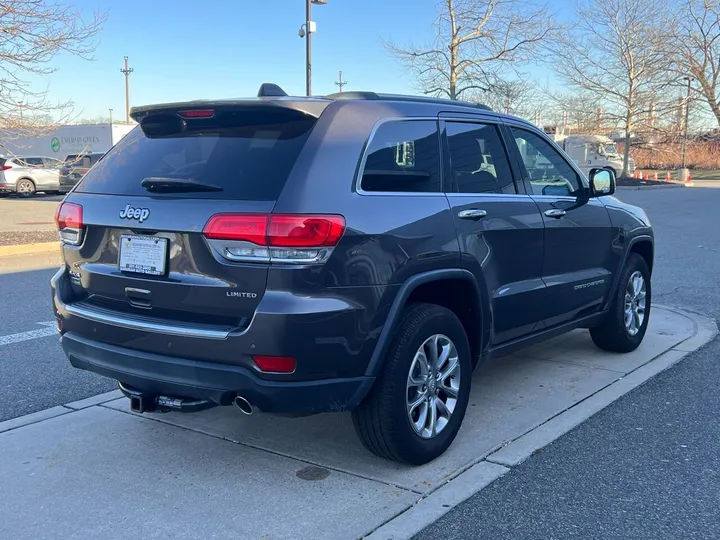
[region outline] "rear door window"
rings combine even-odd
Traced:
[[[482,193],[513,194],[517,192],[512,175],[509,162],[499,130],[495,125],[466,122],[447,122],[446,126],[451,172],[451,188],[454,193]]]
[[[188,128],[182,133],[149,137],[138,126],[106,154],[78,185],[75,192],[120,195],[145,196],[151,195],[140,184],[146,178],[155,177],[181,179],[221,186],[222,192],[198,192],[162,193],[167,197],[254,200],[276,200],[297,160],[315,122],[314,118],[301,118],[297,111],[285,115],[289,120],[283,121],[283,113],[265,114],[259,111],[241,111],[219,113],[211,120],[187,120]]]
[[[440,141],[436,121],[428,120],[391,121],[381,124],[370,141],[361,180],[361,189],[367,192],[389,192],[424,193],[441,191],[440,160]]]

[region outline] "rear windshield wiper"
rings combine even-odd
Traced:
[[[188,179],[177,178],[149,177],[140,182],[142,187],[151,192],[216,192],[223,191],[222,187],[216,185],[198,182]]]

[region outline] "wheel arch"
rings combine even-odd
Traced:
[[[401,286],[393,302],[367,368],[366,376],[377,377],[382,367],[384,357],[390,344],[404,307],[411,302],[424,302],[445,306],[457,315],[464,327],[470,343],[473,365],[477,364],[484,347],[483,338],[487,332],[480,330],[485,327],[487,309],[484,305],[478,283],[473,274],[466,269],[455,268],[430,271],[415,275],[405,281]]]
[[[647,264],[652,277],[654,257],[654,244],[652,236],[648,235],[639,235],[629,240],[620,264],[616,271],[612,288],[606,302],[605,309],[609,308],[610,304],[620,282],[620,276],[631,254],[637,254],[643,258]]]

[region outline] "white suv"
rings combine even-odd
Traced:
[[[48,157],[14,157],[0,157],[0,196],[5,196],[11,193],[15,193],[20,197],[30,197],[39,191],[51,194],[59,193],[59,170],[63,163],[59,160]]]

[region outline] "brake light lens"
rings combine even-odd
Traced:
[[[254,214],[217,214],[209,220],[203,231],[208,240],[215,241],[212,245],[219,249],[222,255],[230,260],[311,263],[323,262],[345,233],[345,220],[343,216],[335,215]]]
[[[79,245],[82,240],[83,218],[83,209],[81,205],[73,203],[62,203],[56,212],[55,220],[59,233],[62,242],[72,245]]]
[[[200,109],[196,110],[189,110],[179,111],[177,114],[184,118],[209,118],[214,117],[215,111],[211,109]]]
[[[265,356],[253,356],[253,360],[260,370],[264,372],[275,373],[293,373],[296,368],[296,359],[289,357]]]
[[[0,171],[4,171],[12,169],[12,166],[8,165],[3,165],[1,166],[0,167]]]

